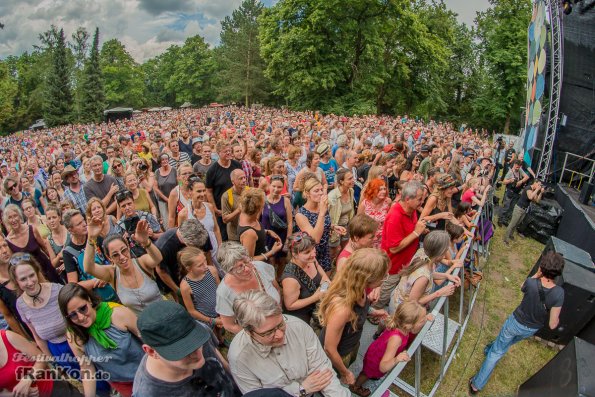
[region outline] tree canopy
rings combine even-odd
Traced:
[[[25,128],[37,118],[45,117],[50,125],[79,121],[99,121],[105,107],[122,106],[132,107],[179,106],[185,102],[201,105],[214,101],[250,104],[284,105],[294,109],[346,114],[405,114],[506,131],[519,116],[525,92],[527,30],[531,9],[530,0],[490,0],[490,8],[477,16],[473,29],[457,21],[456,15],[440,0],[281,0],[269,9],[257,0],[244,0],[238,8],[221,21],[220,43],[213,47],[200,36],[188,37],[181,45],[172,45],[164,52],[139,64],[130,54],[123,43],[113,37],[100,44],[98,28],[90,44],[90,36],[84,28],[75,29],[67,43],[63,30],[53,25],[39,36],[39,43],[29,52],[0,61],[0,130],[9,131]]]

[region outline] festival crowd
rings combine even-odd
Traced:
[[[512,145],[497,139],[491,144],[487,133],[404,117],[372,116],[348,117],[265,108],[220,107],[134,114],[133,118],[95,125],[73,125],[19,133],[0,139],[1,214],[0,257],[0,395],[31,396],[201,396],[307,396],[318,394],[328,396],[371,395],[365,382],[381,378],[400,362],[409,360],[406,349],[431,317],[430,311],[437,300],[481,279],[477,258],[462,256],[471,240],[477,239],[477,217],[492,200],[495,187],[504,184],[506,191],[497,223],[508,223],[505,241],[509,246],[530,202],[539,202],[544,189],[532,179]],[[547,325],[556,326],[564,294],[552,281],[563,267],[555,254],[542,264],[540,272],[523,285],[524,300],[507,321],[497,340],[486,348],[487,359],[469,385],[471,393],[482,389],[507,347]],[[378,327],[374,339],[364,355],[362,372],[352,373],[366,321]],[[492,226],[487,216],[483,233]]]

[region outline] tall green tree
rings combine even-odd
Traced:
[[[267,97],[271,88],[264,74],[264,63],[260,54],[260,41],[258,29],[258,18],[261,14],[264,7],[259,0],[244,0],[238,9],[234,10],[231,16],[227,16],[221,23],[221,44],[216,53],[219,71],[218,78],[221,83],[217,88],[219,99],[223,101],[232,101],[243,102],[247,107],[254,102],[263,102]]]
[[[102,118],[105,107],[105,92],[103,82],[103,77],[101,71],[99,55],[99,28],[96,29],[93,40],[91,51],[88,59],[85,64],[82,83],[81,117],[84,122],[99,122]]]
[[[123,44],[118,39],[111,39],[103,44],[100,54],[100,65],[104,80],[107,106],[111,107],[116,106],[120,106],[143,107],[145,96],[145,91],[143,71],[128,52]]]
[[[11,75],[9,67],[4,61],[0,61],[0,132],[3,133],[7,131],[11,128],[14,117],[14,106],[16,97],[18,90],[18,85],[16,79]]]
[[[76,31],[71,34],[71,41],[69,44],[69,48],[71,49],[74,60],[73,74],[75,90],[74,91],[76,120],[80,122],[82,117],[83,85],[83,71],[89,48],[89,34],[84,27],[78,27]]]
[[[478,119],[483,118],[490,128],[496,128],[508,133],[510,129],[511,119],[518,119],[524,102],[527,65],[527,29],[531,16],[531,2],[527,0],[490,0],[491,7],[486,11],[480,14],[477,19],[477,37],[480,41],[481,57],[486,69],[480,81],[481,90],[474,107],[474,113]]]
[[[66,43],[63,28],[59,33],[58,38],[52,53],[52,67],[47,79],[46,96],[46,101],[44,111],[44,118],[47,125],[52,126],[67,124],[71,122],[73,118],[73,98],[71,88],[71,71],[68,64]]]

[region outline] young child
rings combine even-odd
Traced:
[[[212,266],[207,265],[206,257],[203,251],[194,247],[187,247],[178,253],[178,262],[180,263],[182,272],[186,274],[180,283],[180,289],[184,305],[191,316],[197,320],[209,324],[215,333],[220,342],[223,342],[222,321],[215,310],[216,302],[216,291],[220,280],[216,268]]]
[[[441,273],[452,274],[455,269],[463,266],[463,262],[460,258],[462,255],[464,250],[464,246],[463,242],[465,237],[465,229],[461,226],[451,222],[447,222],[446,227],[446,231],[449,235],[450,241],[447,255],[441,262],[437,264],[435,271]],[[434,290],[437,290],[443,284],[445,280],[435,280]]]
[[[421,331],[427,320],[431,320],[424,307],[415,301],[407,301],[398,306],[393,316],[387,321],[386,328],[378,338],[372,342],[364,356],[363,367],[361,372],[358,376],[354,385],[350,386],[350,391],[363,397],[367,397],[371,391],[361,386],[369,379],[380,379],[400,362],[410,360],[409,356],[405,350],[408,345],[415,335]]]

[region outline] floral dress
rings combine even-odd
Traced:
[[[331,219],[329,213],[326,211],[324,223],[324,230],[321,238],[319,244],[316,245],[316,258],[321,267],[327,272],[331,270],[331,260],[329,248],[329,244],[331,231]],[[300,207],[298,212],[306,217],[311,226],[315,227],[319,214],[308,210],[304,207]]]
[[[383,226],[385,220],[388,212],[390,208],[390,204],[385,201],[380,208],[376,208],[371,202],[367,200],[363,200],[364,212],[373,219],[379,223],[379,225],[374,238],[374,248],[380,248],[382,238]]]

